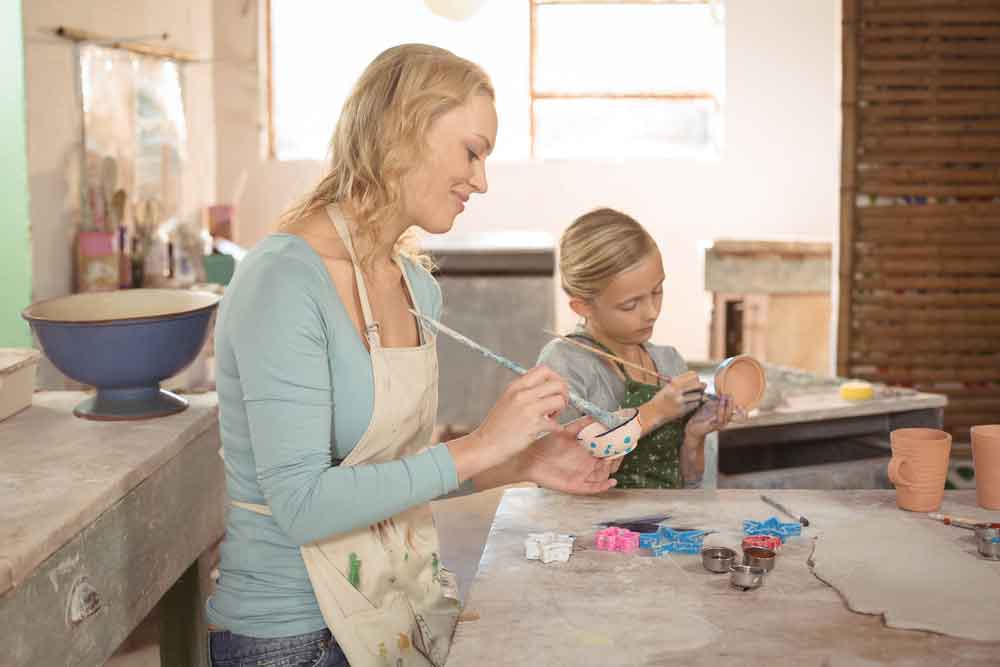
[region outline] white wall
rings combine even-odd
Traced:
[[[720,160],[712,163],[684,161],[628,161],[620,163],[550,162],[493,162],[488,165],[490,193],[475,200],[456,224],[459,231],[542,229],[557,236],[575,216],[600,204],[624,209],[648,227],[661,245],[668,277],[664,310],[654,335],[654,341],[676,345],[687,358],[707,357],[709,302],[703,287],[703,242],[721,238],[834,241],[838,222],[839,130],[840,0],[727,0],[727,84],[725,114],[726,147]],[[251,165],[248,188],[238,213],[239,239],[248,246],[272,228],[277,214],[323,172],[321,162],[272,163]],[[560,293],[558,315],[561,329],[571,326],[573,318]]]
[[[212,5],[198,0],[173,0],[167,3],[148,0],[27,0],[23,1],[28,140],[29,183],[33,265],[32,298],[38,300],[68,294],[72,289],[72,251],[71,202],[67,202],[67,166],[75,152],[79,151],[82,123],[75,49],[71,42],[52,36],[51,30],[61,25],[119,38],[168,33],[170,38],[157,44],[192,51],[209,60],[212,56]],[[188,156],[182,188],[182,216],[215,199],[215,133],[213,111],[211,65],[192,64],[182,66],[184,97],[188,122]],[[50,385],[59,380],[47,363],[42,369],[41,385]]]

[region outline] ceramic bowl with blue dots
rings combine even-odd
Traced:
[[[637,445],[642,432],[638,417],[638,410],[634,408],[628,408],[613,413],[622,419],[622,424],[615,428],[610,430],[602,424],[595,422],[581,430],[577,438],[583,448],[598,458],[616,458],[629,454]]]

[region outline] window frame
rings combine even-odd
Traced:
[[[536,160],[537,127],[535,105],[536,100],[558,99],[565,100],[649,100],[676,101],[711,101],[718,112],[721,103],[715,94],[707,91],[678,91],[619,93],[608,92],[566,93],[539,91],[536,85],[536,75],[538,40],[537,7],[548,5],[710,5],[719,4],[719,0],[527,0],[530,6],[529,29],[529,126],[530,130],[529,159]]]

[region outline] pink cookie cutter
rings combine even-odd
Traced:
[[[597,532],[595,539],[596,549],[606,551],[615,551],[625,553],[630,553],[639,550],[639,533],[616,527],[608,527]]]

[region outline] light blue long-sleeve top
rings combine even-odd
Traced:
[[[447,446],[440,444],[413,456],[381,464],[338,466],[366,432],[373,412],[373,384],[371,358],[339,297],[323,261],[303,238],[289,234],[275,234],[264,239],[241,261],[220,305],[215,328],[216,377],[228,496],[233,500],[270,506],[272,517],[233,507],[228,512],[216,591],[206,604],[210,623],[236,633],[258,637],[281,637],[312,632],[325,627],[298,545],[368,525],[458,488],[457,471]],[[434,278],[420,266],[403,259],[420,310],[438,319],[441,311],[441,292]]]

